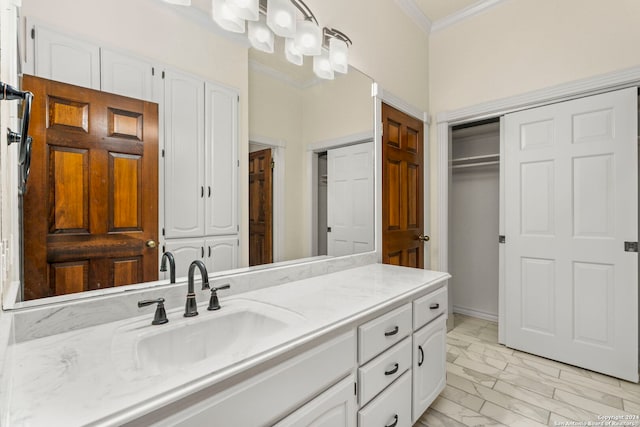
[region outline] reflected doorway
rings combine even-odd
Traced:
[[[249,266],[273,263],[273,169],[275,164],[272,158],[272,148],[261,149],[257,146],[251,146],[249,156]]]

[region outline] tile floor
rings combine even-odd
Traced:
[[[640,385],[628,382],[507,348],[497,343],[497,323],[455,314],[455,327],[447,336],[447,387],[413,427],[436,426],[456,427],[461,426],[557,426],[580,425],[640,426],[640,420],[635,417],[640,414]],[[609,424],[599,416],[623,416]]]

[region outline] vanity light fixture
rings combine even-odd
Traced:
[[[315,16],[302,0],[212,0],[212,15],[215,22],[222,28],[232,32],[243,33],[248,25],[248,38],[254,48],[269,53],[274,52],[274,34],[285,38],[285,56],[288,61],[297,65],[302,65],[304,56],[314,56],[313,70],[319,78],[334,79],[334,72],[348,73],[348,49],[352,42],[344,33],[332,28],[321,28]],[[297,20],[298,11],[304,20]],[[164,0],[168,1],[186,1],[184,0]],[[265,19],[261,18],[260,14],[265,15]]]
[[[292,38],[295,36],[296,30],[296,8],[290,0],[269,0],[266,7],[266,20],[267,24],[275,34],[281,37]]]
[[[334,79],[334,70],[331,63],[329,52],[324,49],[321,54],[313,57],[313,70],[316,75],[321,78],[325,79],[330,80]]]
[[[294,38],[285,38],[285,56],[288,61],[293,64],[299,66],[303,65],[303,56],[296,46]]]
[[[239,18],[244,19],[250,21],[257,21],[259,18],[259,0],[226,0],[226,2],[233,13]]]
[[[274,35],[264,21],[260,19],[261,20],[248,22],[248,37],[252,46],[258,50],[269,53],[273,53],[274,49]]]
[[[212,16],[214,21],[222,28],[228,31],[238,33],[245,33],[245,20],[237,16],[226,1],[227,0],[212,0]]]

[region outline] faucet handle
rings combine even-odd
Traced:
[[[156,311],[155,310],[154,320],[152,321],[152,325],[158,325],[168,323],[168,320],[166,315],[166,311],[164,307],[165,298],[159,298],[158,299],[148,300],[143,300],[138,302],[138,306],[139,308],[154,304],[157,304]]]
[[[220,286],[211,288],[211,295],[209,303],[207,310],[212,311],[218,310],[221,308],[217,294],[218,289],[219,290],[223,290],[228,289],[231,287],[229,284],[227,284]]]

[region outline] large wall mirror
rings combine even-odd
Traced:
[[[24,59],[44,61],[37,49],[39,27],[62,38],[97,47],[99,55],[109,51],[154,62],[158,68],[184,72],[237,90],[240,96],[238,112],[238,159],[240,164],[237,186],[238,234],[230,236],[238,245],[234,267],[264,266],[274,262],[287,262],[319,255],[337,256],[374,250],[374,209],[373,108],[370,78],[352,67],[346,75],[336,74],[335,80],[321,80],[313,74],[309,57],[301,68],[285,61],[281,46],[276,45],[276,52],[270,55],[253,50],[239,38],[226,39],[210,18],[210,0],[194,0],[188,9],[170,5],[158,0],[115,0],[108,2],[97,0],[23,0],[21,10],[24,33],[21,38]],[[65,299],[81,298],[132,288],[127,284],[119,287],[58,295],[54,294],[38,299],[25,298],[17,307]],[[165,109],[161,83],[151,83],[159,106],[159,149],[163,149],[166,122],[161,119]],[[159,199],[158,222],[161,231],[166,209],[162,204],[166,175],[160,173],[158,184]],[[179,278],[187,273],[188,262],[176,256],[176,271]],[[38,74],[37,67],[27,61],[23,70],[27,74]],[[160,235],[158,245],[158,259],[164,242],[168,251],[172,247]],[[126,161],[118,160],[122,172],[131,171]],[[218,267],[209,271],[224,274]],[[166,276],[159,272],[160,281]],[[30,30],[36,27],[33,38]],[[28,241],[21,245],[28,249]],[[239,255],[248,252],[248,258]]]

